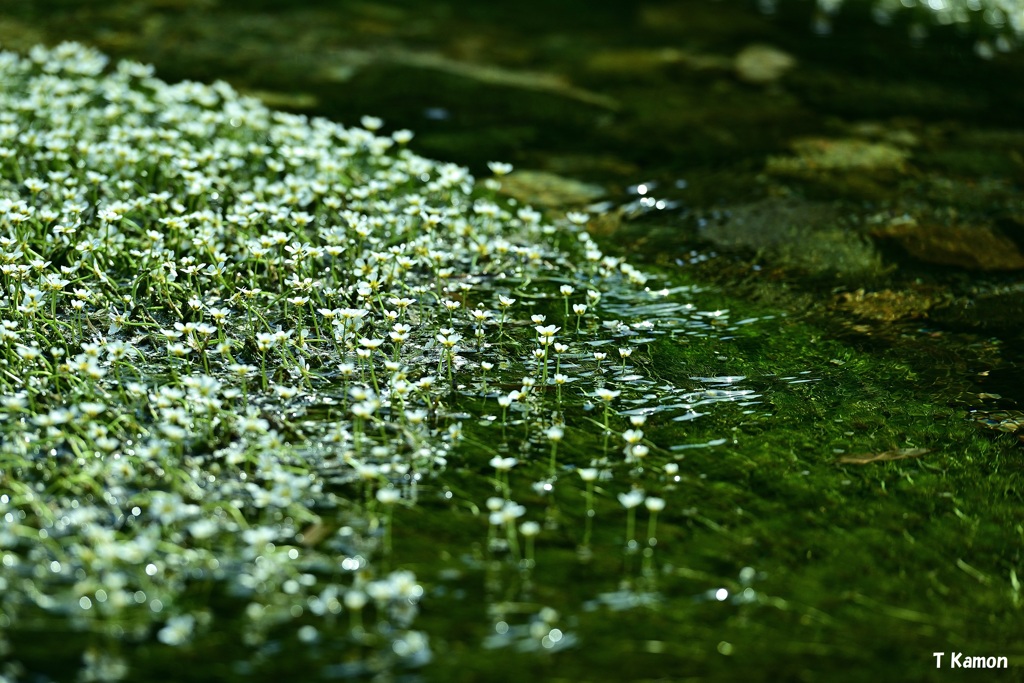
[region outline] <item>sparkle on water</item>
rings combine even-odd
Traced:
[[[130,680],[132,661],[119,655],[119,642],[156,643],[165,648],[201,647],[207,634],[234,627],[247,653],[236,664],[239,675],[273,653],[273,642],[291,636],[313,651],[323,642],[347,646],[344,663],[326,663],[312,676],[347,677],[429,662],[431,634],[416,628],[418,608],[428,594],[422,579],[403,567],[399,520],[427,496],[481,512],[480,531],[496,561],[529,573],[550,523],[553,492],[576,489],[591,500],[595,479],[606,497],[660,494],[664,478],[677,472],[670,451],[716,443],[656,445],[643,438],[644,418],[662,411],[688,421],[724,402],[756,407],[762,394],[739,376],[694,377],[679,387],[646,367],[644,348],[659,339],[726,338],[755,319],[731,323],[727,311],[698,311],[689,288],[661,289],[628,263],[602,253],[585,231],[586,214],[548,217],[492,193],[508,165],[491,164],[496,177],[480,189],[465,168],[421,158],[404,147],[412,133],[379,134],[383,122],[366,116],[357,127],[271,111],[223,84],[164,83],[138,62],[109,65],[103,55],[78,44],[0,55],[0,261],[2,265],[0,409],[0,638],[35,624],[93,634],[81,657],[82,680]],[[551,609],[496,604],[486,647],[551,653],[577,645],[571,622]],[[490,462],[494,503],[462,499],[454,475]],[[593,598],[616,610],[647,604],[654,594],[625,590]],[[511,498],[531,477],[544,504],[520,505]],[[583,554],[590,553],[593,508],[576,536]],[[655,540],[652,534],[643,562],[649,573]],[[642,543],[629,538],[624,550],[634,554]],[[651,515],[666,503],[651,496]]]

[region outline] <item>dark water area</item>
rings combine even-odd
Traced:
[[[645,427],[671,469],[658,480],[678,495],[675,512],[666,512],[655,563],[617,551],[581,557],[574,532],[587,514],[577,498],[551,503],[552,543],[538,546],[537,571],[524,573],[487,555],[484,526],[448,498],[483,501],[489,489],[475,464],[456,471],[432,504],[401,512],[396,561],[429,585],[416,625],[431,637],[432,661],[409,672],[385,670],[375,680],[945,681],[968,675],[1018,681],[1024,668],[1021,576],[1024,571],[1024,126],[1024,51],[979,51],[979,41],[996,41],[982,22],[971,30],[929,25],[923,14],[898,14],[881,27],[866,4],[851,2],[827,18],[808,3],[780,1],[770,14],[744,2],[273,2],[268,0],[0,1],[0,48],[24,52],[38,42],[82,41],[111,55],[153,64],[162,80],[225,81],[274,108],[356,124],[363,115],[380,116],[385,130],[412,129],[411,148],[424,156],[463,164],[483,179],[492,160],[514,164],[501,192],[554,213],[589,210],[588,231],[604,248],[658,274],[666,288],[689,288],[713,327],[714,310],[757,322],[728,328],[725,341],[704,337],[651,339],[641,360],[652,374],[683,388],[644,407],[672,404],[688,383],[726,392],[732,375],[766,400],[759,409],[724,408],[701,420],[657,420]],[[350,640],[308,647],[286,632],[253,655],[230,637],[215,634],[183,652],[145,641],[118,650],[138,671],[126,680],[321,680],[373,675]],[[84,635],[54,644],[44,626],[5,629],[24,681],[75,680]],[[1010,671],[980,673],[936,669],[934,652],[1008,657]],[[598,512],[595,546],[619,543],[622,508],[607,492]],[[581,461],[596,447],[598,436],[564,446]],[[232,603],[222,608],[225,622],[243,621]]]

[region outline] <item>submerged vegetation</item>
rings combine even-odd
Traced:
[[[920,366],[885,348],[873,354],[798,317],[774,316],[718,291],[702,291],[681,273],[641,272],[594,241],[594,218],[576,210],[555,216],[500,196],[511,166],[494,161],[480,183],[464,167],[424,159],[408,148],[414,134],[365,116],[358,127],[273,111],[222,82],[166,84],[150,68],[71,43],[0,58],[0,603],[0,680],[144,680],[171,676],[183,680],[266,680],[300,669],[305,680],[394,675],[409,668],[443,681],[559,676],[578,680],[676,676],[756,680],[810,680],[826,675],[877,681],[876,657],[903,680],[931,680],[937,651],[1004,656],[1020,667],[1021,477],[1015,436],[983,434],[960,404],[923,391]],[[942,354],[931,334],[921,334],[919,355]],[[977,357],[996,353],[979,340]]]
[[[509,481],[525,468],[540,493],[608,480],[613,467],[633,473],[607,485],[630,509],[629,551],[638,551],[632,509],[644,500],[645,415],[665,408],[651,397],[672,395],[679,409],[746,397],[733,378],[709,379],[709,388],[686,393],[636,368],[633,351],[663,334],[702,335],[725,322],[724,312],[697,312],[675,292],[644,289],[647,277],[616,257],[605,256],[581,227],[588,217],[576,212],[551,224],[533,209],[492,198],[509,166],[494,162],[494,176],[479,193],[465,168],[426,160],[404,149],[412,133],[376,134],[383,122],[366,116],[360,129],[271,111],[223,83],[167,85],[141,64],[124,61],[105,74],[102,54],[71,43],[2,58],[3,260],[2,485],[2,629],[63,620],[68,627],[117,639],[181,646],[226,627],[210,600],[229,599],[247,646],[256,648],[285,623],[307,644],[341,618],[349,624],[347,641],[362,654],[347,665],[353,673],[430,660],[430,638],[413,626],[422,588],[395,548],[396,511],[416,510],[425,489],[435,496],[450,459],[492,472],[493,497],[459,502],[489,510],[489,548],[529,571],[545,507],[515,503]],[[128,667],[87,650],[85,678],[114,679]],[[599,447],[581,462],[564,463],[558,445],[594,433]],[[538,644],[566,647],[546,615]],[[658,497],[648,497],[652,546]]]

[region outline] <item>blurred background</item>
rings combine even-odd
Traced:
[[[686,179],[686,201],[704,205],[744,199],[764,193],[754,180],[770,155],[787,153],[795,136],[848,134],[847,126],[874,121],[876,138],[894,130],[913,132],[920,152],[934,156],[939,141],[971,129],[1018,125],[1024,104],[1012,17],[981,7],[955,15],[950,0],[929,3],[948,12],[858,1],[824,8],[804,0],[595,2],[574,0],[485,3],[468,1],[186,0],[1,0],[0,46],[22,51],[36,43],[75,39],[94,45],[111,55],[155,64],[163,79],[227,80],[240,89],[257,93],[273,106],[354,122],[363,114],[383,116],[391,127],[417,131],[417,149],[426,155],[467,164],[478,174],[490,158],[601,183],[619,191],[643,179],[660,181],[668,192],[676,179]],[[991,150],[993,165],[1008,166],[1007,141],[975,140],[979,155]]]

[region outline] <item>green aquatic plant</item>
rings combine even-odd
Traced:
[[[643,491],[638,489],[634,489],[626,493],[622,493],[618,494],[618,499],[627,512],[627,520],[625,536],[625,543],[626,551],[631,553],[636,551],[639,547],[635,537],[636,508],[644,501],[645,495]]]
[[[307,645],[331,641],[354,656],[349,676],[427,663],[431,636],[415,627],[424,587],[404,565],[402,549],[425,489],[472,510],[478,483],[460,489],[464,471],[494,466],[494,497],[486,504],[490,546],[504,546],[516,567],[532,568],[543,547],[540,523],[520,520],[546,494],[546,524],[558,526],[554,482],[577,467],[586,493],[585,547],[592,545],[597,471],[590,454],[559,447],[565,437],[603,427],[606,438],[623,420],[615,406],[651,411],[672,409],[662,398],[682,391],[627,365],[627,359],[659,336],[706,334],[704,322],[687,316],[678,291],[650,289],[647,276],[620,258],[604,255],[585,230],[587,214],[547,217],[478,186],[465,168],[422,158],[408,149],[411,132],[382,133],[383,121],[365,116],[358,127],[273,111],[222,82],[167,84],[148,66],[128,61],[112,65],[96,50],[69,43],[20,55],[0,52],[0,569],[0,635],[41,619],[52,631],[81,630],[104,642],[158,643],[165,648],[202,647],[209,635],[230,625],[252,653],[285,631]],[[84,676],[128,676],[133,663],[83,650]],[[509,481],[515,465],[544,480],[535,495]],[[532,643],[564,649],[576,641],[548,626]],[[633,461],[652,452],[635,432],[627,439]],[[603,346],[618,347],[622,367],[605,369]],[[608,491],[632,489],[637,474],[605,482]],[[588,416],[593,397],[603,406],[600,422]],[[551,452],[535,456],[537,434],[544,436]],[[634,540],[635,501],[626,540]],[[498,163],[491,186],[509,170]],[[586,290],[586,305],[569,301]]]

